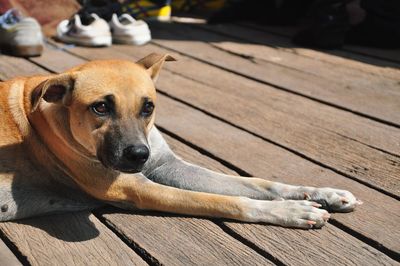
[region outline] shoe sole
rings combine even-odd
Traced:
[[[63,35],[65,36],[58,36],[58,39],[63,42],[66,43],[70,44],[74,44],[82,46],[95,47],[110,46],[112,42],[111,36],[100,36],[93,38],[76,38]]]
[[[136,45],[138,46],[143,45],[151,41],[151,37],[149,36],[136,37],[128,36],[113,36],[113,43],[120,44],[129,44]]]
[[[20,45],[12,46],[14,45],[1,45],[1,50],[5,53],[15,56],[24,57],[32,57],[39,56],[42,54],[43,50],[43,46],[41,45],[35,45],[27,46],[29,45],[24,46]]]

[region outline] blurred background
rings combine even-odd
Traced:
[[[400,0],[304,0],[266,0],[262,1],[252,0],[243,1],[237,0],[155,0],[43,0],[36,1],[24,0],[0,0],[0,14],[13,8],[18,10],[25,16],[29,16],[38,20],[45,35],[53,36],[60,21],[70,18],[76,13],[83,17],[95,12],[102,18],[108,21],[113,13],[121,14],[126,13],[137,19],[169,21],[172,16],[189,15],[204,18],[211,24],[226,22],[249,21],[262,24],[273,25],[296,26],[296,33],[293,37],[292,41],[298,45],[325,48],[339,48],[345,43],[384,48],[396,48],[400,46]],[[84,24],[89,23],[83,18]]]

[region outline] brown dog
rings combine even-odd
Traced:
[[[328,212],[320,208],[320,203],[334,211],[351,211],[359,203],[350,192],[328,188],[299,187],[272,182],[257,178],[247,178],[224,175],[184,162],[171,151],[154,125],[156,102],[156,94],[154,83],[164,62],[174,59],[167,55],[151,54],[136,63],[116,60],[90,62],[57,75],[17,78],[0,84],[0,128],[0,207],[0,222],[47,213],[91,208],[105,202],[128,208],[149,209],[183,214],[229,218],[249,222],[261,222],[302,228],[321,227],[329,217]]]

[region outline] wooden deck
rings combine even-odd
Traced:
[[[365,203],[354,212],[347,214],[334,214],[329,224],[320,230],[305,231],[258,224],[248,224],[216,219],[206,219],[169,215],[153,212],[126,212],[112,207],[93,211],[57,215],[0,224],[0,265],[146,265],[367,265],[400,265],[400,50],[380,50],[349,46],[336,51],[319,51],[294,47],[290,43],[291,29],[264,27],[247,24],[229,24],[217,26],[198,24],[160,24],[151,26],[154,39],[151,44],[141,47],[118,45],[98,49],[66,46],[50,41],[41,57],[26,59],[0,55],[0,81],[16,76],[46,73],[56,73],[89,60],[111,58],[138,59],[152,52],[169,53],[178,58],[178,62],[166,64],[158,83],[158,111],[156,123],[175,152],[189,161],[226,173],[257,176],[287,183],[343,188],[351,191]]]

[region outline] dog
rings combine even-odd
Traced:
[[[350,212],[360,203],[349,191],[330,188],[320,188],[288,185],[259,178],[238,177],[217,173],[183,161],[173,153],[154,124],[157,105],[155,84],[164,62],[176,60],[169,55],[151,54],[135,63],[123,60],[104,60],[88,62],[60,74],[16,78],[0,84],[0,148],[0,221],[7,221],[58,212],[90,209],[107,203],[127,209],[142,209],[205,217],[217,217],[247,222],[260,222],[283,226],[309,229],[322,227],[330,217],[328,210],[339,212]]]

